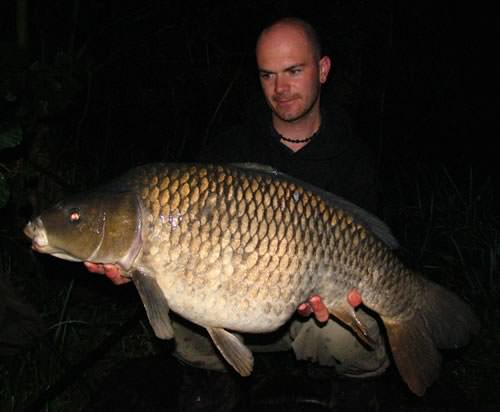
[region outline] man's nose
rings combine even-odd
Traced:
[[[275,84],[274,86],[276,95],[277,94],[279,94],[285,91],[288,87],[289,86],[287,80],[281,75],[277,75],[275,80]]]

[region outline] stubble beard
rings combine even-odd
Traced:
[[[284,113],[279,111],[277,107],[275,107],[270,101],[268,103],[274,115],[279,119],[285,122],[290,123],[297,122],[306,117],[312,112],[316,105],[319,100],[320,94],[320,90],[319,87],[316,91],[314,99],[312,99],[308,105],[297,113],[291,112],[293,113]],[[297,96],[298,100],[302,96]]]

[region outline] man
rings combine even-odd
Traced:
[[[341,196],[369,210],[375,210],[375,173],[370,152],[364,143],[353,136],[346,113],[339,108],[329,111],[320,107],[321,87],[327,80],[331,65],[330,57],[321,55],[321,47],[315,30],[305,21],[293,18],[285,18],[277,21],[262,31],[256,43],[256,57],[262,90],[272,115],[263,119],[255,118],[245,125],[233,128],[230,132],[217,137],[201,155],[201,160],[205,162],[253,162],[270,165],[280,171],[308,182]],[[293,320],[289,330],[276,344],[292,347],[298,359],[310,360],[323,365],[334,366],[337,373],[350,376],[372,376],[382,373],[389,363],[380,336],[375,350],[368,350],[347,330],[333,319],[319,327],[314,318]],[[379,337],[378,328],[373,318],[361,312],[375,335]],[[316,319],[322,308],[319,304],[315,309]],[[256,344],[252,349],[259,350]]]
[[[253,162],[269,165],[283,172],[344,197],[356,204],[373,211],[376,205],[375,174],[370,152],[364,143],[353,136],[346,113],[339,108],[326,109],[320,106],[321,87],[327,80],[331,65],[330,57],[322,55],[319,40],[314,29],[303,20],[287,18],[276,21],[262,31],[256,43],[256,56],[261,87],[271,115],[255,116],[246,123],[216,137],[201,154],[200,160],[204,162]],[[388,358],[375,320],[361,310],[359,314],[376,340],[374,348],[368,349],[360,343],[354,335],[334,319],[328,320],[328,313],[319,298],[312,298],[302,313],[314,312],[315,317],[293,319],[286,327],[273,334],[271,340],[267,336],[247,342],[254,352],[275,352],[293,349],[296,358],[329,367],[338,375],[353,377],[369,377],[382,373],[388,366]],[[209,369],[223,371],[228,366],[221,360],[209,339],[202,335],[193,333],[189,327],[178,323],[175,328],[178,356],[187,363]],[[350,303],[356,307],[356,295]]]
[[[281,171],[347,198],[354,203],[374,212],[376,195],[376,180],[372,157],[366,145],[352,135],[348,115],[339,107],[325,109],[320,107],[321,87],[326,81],[331,67],[331,59],[327,56],[321,56],[321,47],[315,31],[309,24],[297,19],[283,19],[264,29],[258,39],[256,49],[257,62],[263,93],[272,115],[256,116],[243,125],[217,137],[201,155],[201,161],[226,162],[253,162],[268,164]]]
[[[253,119],[248,123],[217,137],[201,155],[201,162],[254,162],[270,165],[283,172],[323,188],[372,211],[375,207],[375,175],[369,151],[366,146],[352,135],[347,115],[339,107],[329,111],[320,107],[321,87],[327,80],[331,65],[330,57],[322,55],[318,36],[309,24],[299,19],[287,18],[273,23],[261,32],[256,45],[256,58],[263,93],[272,115]],[[294,319],[269,338],[256,339],[250,346],[254,352],[270,352],[294,350],[296,358],[331,367],[339,376],[366,377],[381,374],[388,366],[387,354],[375,320],[361,310],[359,314],[376,343],[373,349],[368,349],[347,329],[329,316],[319,297],[313,297],[298,308],[302,315],[314,313],[314,317]],[[176,343],[176,356],[186,363],[206,370],[225,371],[230,367],[221,359],[209,338],[192,325],[173,320]],[[116,284],[125,281],[112,268],[106,267],[107,274]],[[104,268],[87,263],[88,270],[104,272]],[[356,295],[351,304],[356,307]]]

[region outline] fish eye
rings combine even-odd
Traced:
[[[75,224],[80,222],[81,216],[80,211],[77,209],[71,209],[69,212],[69,219],[70,223],[74,223]]]

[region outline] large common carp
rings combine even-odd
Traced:
[[[275,330],[290,318],[298,306],[312,295],[320,295],[330,312],[367,342],[371,340],[346,296],[356,289],[365,306],[378,313],[383,321],[394,358],[401,375],[413,392],[421,395],[437,377],[440,364],[439,348],[453,348],[465,345],[480,325],[467,305],[454,294],[408,269],[399,261],[393,251],[397,244],[386,225],[367,212],[343,199],[266,167],[252,164],[237,165],[153,164],[139,167],[99,189],[59,202],[26,225],[25,232],[31,239],[34,250],[68,260],[117,264],[135,282],[156,336],[169,339],[174,336],[168,315],[169,308],[191,321],[205,328],[224,357],[241,375],[251,374],[254,356],[232,331],[259,333]]]

